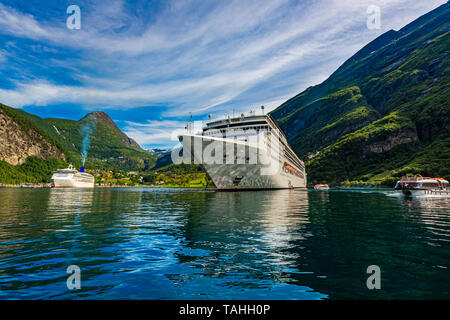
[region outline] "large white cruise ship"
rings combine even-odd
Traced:
[[[254,111],[247,115],[242,114],[238,117],[228,117],[222,120],[207,122],[200,133],[192,133],[188,124],[186,133],[180,134],[178,138],[183,146],[183,163],[190,163],[201,164],[205,169],[217,188],[221,190],[246,189],[271,189],[306,188],[307,178],[304,164],[293,151],[289,145],[284,134],[272,118],[266,114],[256,115]],[[181,163],[180,159],[171,158],[176,163]]]
[[[59,188],[94,188],[94,177],[90,174],[84,172],[84,167],[81,168],[80,172],[74,169],[72,165],[69,165],[69,167],[65,169],[59,169],[53,172],[51,180],[52,187]]]

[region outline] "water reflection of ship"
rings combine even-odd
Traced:
[[[307,214],[308,206],[308,192],[297,190],[278,190],[276,191],[270,191],[223,193],[221,192],[213,193],[213,198],[208,200],[206,205],[205,212],[198,216],[196,212],[192,212],[186,227],[188,239],[196,241],[198,237],[204,238],[205,235],[215,237],[216,231],[229,232],[239,232],[240,228],[250,232],[265,232],[265,237],[270,236],[276,241],[280,241],[288,232],[296,230],[299,224],[308,222]],[[228,238],[229,242],[234,239]]]
[[[416,197],[414,198],[408,197],[398,199],[400,200],[406,216],[410,219],[420,220],[423,225],[428,226],[428,229],[433,232],[437,232],[440,227],[441,226],[447,227],[445,221],[447,221],[450,213],[450,198],[446,197],[435,198],[431,197]]]
[[[326,203],[330,201],[329,198],[329,193],[327,192],[319,192],[315,194],[316,198],[320,199],[323,203]]]
[[[50,194],[48,200],[48,212],[55,212],[60,214],[65,213],[104,213],[115,211],[112,206],[125,204],[140,207],[142,200],[142,190],[129,190],[125,191],[121,190],[106,189],[98,190],[90,188],[79,189],[71,188],[65,189],[50,189]]]
[[[61,214],[68,213],[75,213],[83,208],[89,212],[92,208],[92,204],[94,196],[94,189],[55,189],[51,188],[48,200],[48,212]]]
[[[106,271],[98,266],[101,260],[104,266],[124,258],[121,247],[127,245],[130,239],[136,236],[117,232],[125,225],[129,226],[134,218],[136,227],[140,223],[139,214],[136,210],[141,204],[142,190],[115,190],[107,188],[102,190],[90,189],[71,189],[1,190],[0,198],[7,201],[0,209],[0,241],[6,245],[0,247],[0,259],[6,267],[0,269],[0,278],[6,279],[0,289],[0,298],[15,298],[7,291],[17,283],[26,294],[19,297],[33,297],[33,288],[40,287],[38,298],[59,297],[66,294],[67,290],[54,290],[53,277],[48,278],[42,275],[49,272],[65,270],[71,264],[80,265],[86,279]],[[95,286],[103,288],[98,291],[111,289],[114,285],[109,283],[103,284],[99,281]],[[46,294],[44,288],[50,284],[51,288]],[[107,250],[112,247],[118,250]],[[9,224],[11,228],[3,228]],[[128,218],[122,218],[128,214]]]
[[[205,202],[206,207],[198,210],[194,207],[189,210],[189,215],[185,227],[185,237],[187,244],[185,248],[177,253],[178,257],[182,262],[201,267],[207,276],[216,277],[226,276],[231,274],[240,275],[245,278],[255,276],[259,279],[274,280],[280,281],[283,274],[282,269],[295,267],[295,261],[300,252],[289,250],[291,240],[308,238],[308,233],[304,231],[304,226],[308,224],[308,192],[299,190],[279,190],[271,191],[224,193],[212,193]],[[258,286],[257,282],[239,281],[232,286]],[[191,256],[191,250],[210,253],[207,255]]]
[[[430,216],[421,216],[418,208],[418,220],[397,206],[393,210],[391,201],[381,204],[378,196],[365,197],[359,193],[330,193],[328,199],[321,199],[318,192],[303,194],[281,190],[276,192],[238,193],[207,193],[189,209],[183,232],[185,244],[176,254],[180,262],[201,270],[203,276],[221,279],[221,286],[269,290],[274,284],[293,285],[307,291],[311,289],[332,299],[365,299],[377,297],[392,297],[399,298],[412,294],[401,284],[429,271],[430,265],[446,266],[445,257],[436,256],[434,261],[404,259],[405,255],[420,257],[428,248],[428,242],[441,246],[448,233],[448,220],[440,220],[442,228],[431,225],[429,230],[419,219],[426,219]],[[379,265],[385,273],[384,290],[367,290],[366,283],[367,277],[366,268],[373,264]],[[427,286],[430,290],[442,290],[446,285],[434,283],[435,289]],[[416,233],[405,225],[416,228]],[[418,285],[411,284],[412,288],[418,289]],[[444,271],[432,271],[441,275]],[[415,272],[408,273],[412,266]],[[420,234],[423,241],[416,238]]]

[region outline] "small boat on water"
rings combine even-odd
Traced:
[[[449,182],[443,178],[439,178],[423,177],[421,175],[417,175],[413,177],[405,177],[401,179],[397,182],[395,186],[395,190],[400,193],[407,196],[450,196],[450,191]]]
[[[327,185],[329,184],[316,184],[314,187],[315,190],[328,190],[331,188]]]
[[[94,188],[94,178],[91,174],[84,172],[84,167],[81,167],[79,172],[70,164],[68,168],[64,169],[59,169],[53,172],[51,179],[51,183],[52,187],[57,188]]]

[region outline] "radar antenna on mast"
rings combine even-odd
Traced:
[[[188,132],[191,133],[192,129],[192,114],[193,113],[189,112],[189,120],[187,126]]]

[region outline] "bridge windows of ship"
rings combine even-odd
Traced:
[[[214,126],[209,128],[205,128],[204,130],[215,129],[222,129],[227,128],[225,129],[240,127],[250,127],[256,125],[267,125],[267,122],[265,121],[248,121],[250,122],[231,123]]]
[[[268,130],[268,126],[242,126],[240,127],[225,129],[218,130],[205,128],[203,131],[203,135],[213,135],[219,133],[227,133],[227,135],[232,135],[237,132],[245,132],[252,131],[256,133],[258,133],[261,131],[266,131]]]

